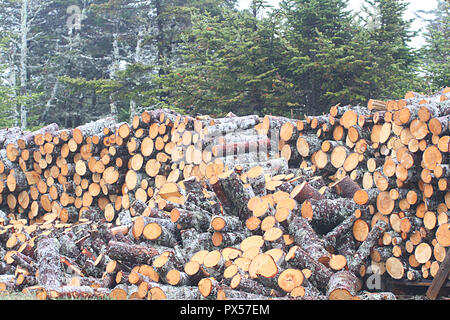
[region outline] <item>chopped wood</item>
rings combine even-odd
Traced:
[[[71,129],[60,129],[53,124],[32,132],[23,132],[17,128],[0,130],[0,241],[5,251],[0,266],[2,289],[14,290],[41,285],[35,292],[38,298],[95,298],[108,296],[113,299],[324,299],[392,299],[392,294],[384,292],[362,293],[359,283],[376,264],[386,269],[382,277],[413,282],[428,278],[442,279],[441,269],[445,269],[450,241],[448,210],[450,203],[448,154],[449,150],[449,89],[430,96],[409,93],[401,100],[370,99],[367,106],[333,106],[328,114],[300,120],[274,116],[229,116],[217,119],[208,116],[188,117],[168,109],[146,111],[133,117],[132,123],[117,123],[109,117]]]
[[[362,285],[360,279],[352,273],[347,271],[340,271],[335,273],[331,276],[328,284],[327,293],[329,300],[351,300],[357,293],[361,289]]]

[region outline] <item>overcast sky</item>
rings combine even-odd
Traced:
[[[408,10],[405,15],[405,18],[410,19],[415,19],[412,25],[413,29],[420,32],[424,29],[425,25],[421,19],[416,18],[414,12],[421,10],[427,11],[436,8],[437,4],[437,0],[410,0]],[[349,0],[350,7],[354,10],[358,10],[360,7],[363,0]],[[420,47],[424,42],[423,37],[419,36],[414,39],[411,43],[415,47]],[[241,8],[248,8],[252,0],[239,0],[239,4]],[[268,0],[268,3],[276,7],[281,0]]]

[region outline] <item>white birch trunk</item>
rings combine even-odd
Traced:
[[[59,81],[57,78],[56,81],[53,87],[51,95],[46,104],[46,106],[45,113],[46,113],[50,110],[52,103],[56,96],[57,90],[58,92],[59,85]]]
[[[113,81],[116,77],[119,66],[120,60],[120,56],[118,40],[118,32],[113,33],[113,50],[112,55],[113,53],[112,61],[110,77]],[[113,94],[110,94],[110,112],[112,117],[117,120],[118,114],[118,109]]]
[[[11,88],[12,86],[11,95],[12,101],[15,101],[16,97],[16,84],[17,86],[16,79],[17,75],[16,72],[16,68],[13,64],[9,67],[11,68],[10,74],[10,78],[9,81]],[[14,114],[13,112],[14,125],[16,128],[19,124],[19,111],[16,104],[14,104]]]
[[[20,93],[23,97],[27,92],[27,62],[28,48],[27,44],[28,36],[28,29],[29,31],[28,20],[29,0],[22,0],[21,15],[21,20],[20,33],[21,37],[20,50]],[[25,130],[27,126],[27,112],[25,104],[22,101],[20,108],[20,125],[22,130]]]
[[[134,62],[137,63],[141,62],[142,43],[144,34],[143,29],[139,29],[138,37],[135,51]],[[132,99],[130,102],[130,122],[137,113],[137,109],[136,111],[137,106],[135,101]]]
[[[10,69],[9,76],[9,80],[8,82],[10,87],[12,88],[11,93],[11,101],[16,101],[17,95],[17,70],[16,66],[14,62],[14,57],[16,52],[16,48],[13,46],[11,46],[8,57],[9,71]],[[14,127],[18,127],[19,123],[20,114],[18,108],[18,107],[14,102],[13,109],[14,107],[13,114]]]

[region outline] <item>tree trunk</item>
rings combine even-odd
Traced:
[[[63,280],[63,275],[59,252],[59,243],[56,238],[43,238],[38,242],[36,250],[37,254],[37,259],[39,275],[38,280],[39,284],[45,288],[49,289],[58,288],[62,286]]]
[[[159,251],[153,248],[146,246],[130,244],[123,243],[125,242],[110,241],[108,244],[108,255],[113,259],[114,259],[136,263],[147,264],[151,264],[153,258],[159,255],[160,253]]]
[[[327,267],[310,256],[309,253],[298,246],[295,246],[291,248],[286,256],[286,261],[290,263],[294,266],[298,268],[305,268],[310,269],[312,273],[309,279],[317,288],[325,292],[328,286],[329,279],[330,279],[333,273],[331,269],[327,268]]]
[[[353,257],[351,261],[348,262],[348,267],[350,271],[358,275],[361,267],[369,256],[372,249],[377,243],[378,240],[381,236],[388,228],[388,225],[384,220],[378,219],[374,227],[370,231],[365,241],[361,244],[356,252]]]
[[[119,37],[118,22],[114,22],[114,31],[113,36],[112,53],[111,72],[110,76],[111,80],[115,80],[119,69],[120,58],[119,45],[118,41]],[[114,119],[118,119],[118,110],[117,103],[115,100],[114,94],[110,94],[109,99],[110,97],[110,114]]]
[[[362,285],[360,279],[350,272],[346,271],[340,271],[335,273],[331,276],[329,281],[327,290],[327,294],[330,300],[351,300],[357,293],[361,289]]]
[[[27,40],[28,42],[29,23],[28,19],[29,9],[29,0],[22,0],[21,15],[20,38],[21,36],[20,49],[20,94],[23,98],[27,93],[27,65],[28,51],[28,47]],[[21,126],[22,130],[25,130],[27,126],[27,110],[25,105],[22,101],[20,108],[20,118]]]

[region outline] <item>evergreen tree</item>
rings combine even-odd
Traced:
[[[365,62],[361,59],[358,50],[358,44],[355,39],[358,29],[354,26],[352,13],[347,7],[349,1],[341,0],[286,0],[281,3],[281,7],[286,20],[284,27],[284,38],[286,50],[285,57],[287,76],[295,86],[294,94],[303,112],[308,114],[312,114],[326,111],[333,104],[350,102],[354,99],[358,100],[361,96],[353,94],[359,81],[358,75],[365,66]]]
[[[92,73],[88,71],[75,77],[70,75],[63,77],[64,84],[75,94],[85,94],[91,92],[95,94],[96,101],[102,101],[102,107],[94,109],[99,110],[104,114],[111,114],[124,121],[146,108],[158,107],[165,104],[168,93],[166,89],[162,88],[161,79],[166,73],[169,65],[177,65],[179,60],[177,52],[183,31],[190,28],[190,9],[199,7],[201,12],[209,9],[215,11],[222,6],[226,7],[233,6],[234,0],[193,0],[189,1],[169,0],[131,1],[97,1],[89,6],[80,33],[82,46],[88,54],[83,54],[93,65],[91,69],[97,71]],[[109,104],[109,108],[105,111],[105,102]]]
[[[278,22],[275,16],[266,17],[260,20],[255,17],[260,16],[259,12],[251,11],[240,12],[235,10],[224,9],[220,15],[216,16],[205,14],[193,13],[191,30],[187,33],[180,52],[182,57],[182,64],[163,79],[166,89],[171,92],[170,102],[178,106],[186,106],[190,112],[221,114],[232,111],[237,114],[263,113],[276,112],[287,105],[286,93],[290,85],[281,78],[277,63],[281,60],[281,43],[276,33]],[[260,6],[258,10],[264,10],[264,6]]]
[[[38,97],[42,95],[37,89],[39,77],[36,77],[37,71],[41,66],[40,64],[34,64],[31,58],[35,47],[44,36],[40,29],[45,19],[43,13],[47,7],[47,2],[40,0],[22,0],[18,1],[8,0],[0,0],[0,22],[2,25],[3,40],[7,41],[3,55],[2,60],[7,63],[9,72],[11,86],[10,90],[13,97],[17,98],[18,104],[14,105],[15,110],[12,112],[14,116],[14,123],[24,129],[33,127],[33,121],[37,116],[39,110]]]
[[[427,21],[428,25],[425,34],[426,43],[422,51],[424,59],[423,63],[423,67],[426,73],[426,78],[429,91],[433,92],[438,90],[441,88],[449,85],[450,73],[450,63],[449,59],[450,51],[450,18],[449,14],[450,6],[450,2],[443,0],[438,0],[437,8],[429,12],[435,17]]]
[[[412,20],[407,20],[403,17],[408,7],[408,3],[402,0],[365,0],[362,7],[362,18],[364,30],[364,36],[367,40],[368,53],[367,58],[370,63],[370,67],[364,77],[368,83],[366,97],[369,98],[390,99],[403,97],[406,92],[414,89],[418,84],[418,59],[417,52],[411,48],[409,43],[416,33],[411,31],[411,24]]]

